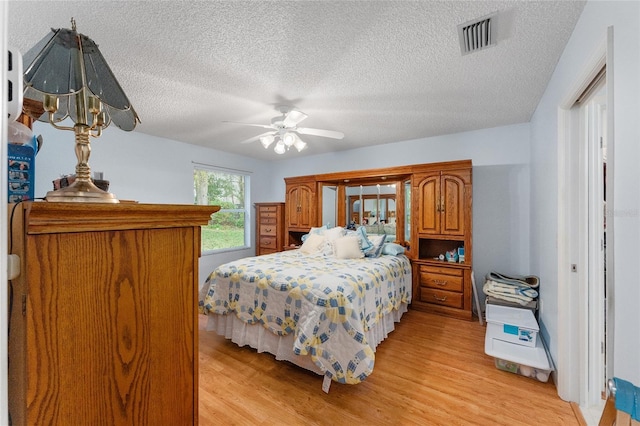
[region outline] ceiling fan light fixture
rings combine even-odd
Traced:
[[[282,139],[282,140],[287,147],[291,147],[295,143],[297,138],[295,134],[291,132],[287,132],[283,134]]]
[[[267,135],[260,137],[260,141],[264,148],[267,149],[274,141],[274,136],[272,135]]]
[[[295,147],[298,151],[299,152],[306,148],[307,144],[299,138],[298,137],[296,141],[294,144]]]
[[[278,141],[274,149],[275,152],[280,155],[285,153],[286,149],[285,147],[285,143],[281,140],[279,141]]]
[[[299,153],[307,148],[307,143],[300,139],[300,135],[307,135],[323,137],[335,139],[344,139],[344,133],[338,131],[303,127],[298,127],[299,123],[308,117],[306,114],[298,110],[283,106],[278,108],[282,115],[271,119],[271,124],[262,124],[225,121],[228,123],[232,123],[268,129],[270,130],[259,135],[254,136],[241,142],[242,143],[249,143],[259,140],[265,149],[274,146],[274,150],[276,154],[280,155],[284,154],[294,146]]]

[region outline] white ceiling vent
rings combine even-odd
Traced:
[[[495,45],[495,18],[498,13],[495,13],[464,23],[458,26],[458,31],[462,56],[464,55],[484,49]]]

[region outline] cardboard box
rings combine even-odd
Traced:
[[[35,155],[34,150],[31,146],[14,144],[8,144],[8,202],[12,203],[29,200],[33,200],[34,196],[35,174]]]
[[[523,309],[497,305],[489,304],[486,307],[486,318],[488,331],[490,326],[492,330],[496,331],[495,338],[504,341],[530,347],[535,347],[539,328],[538,324],[532,311],[528,309]]]

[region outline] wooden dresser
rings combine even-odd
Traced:
[[[412,207],[415,212],[412,241],[415,245],[416,256],[412,261],[414,282],[412,304],[413,309],[430,311],[465,319],[472,319],[472,168],[470,160],[452,162],[436,163],[412,175]],[[458,252],[459,247],[464,249],[465,256],[463,261],[450,262],[445,258],[441,260],[440,256],[452,251]]]
[[[200,254],[200,228],[219,207],[215,206],[27,202],[9,206],[10,252],[21,256],[21,274],[9,284],[9,411],[13,425],[65,425],[78,424],[140,425],[155,424],[189,425],[198,423],[198,324],[197,320],[198,262]]]
[[[285,203],[255,203],[256,213],[256,256],[278,252],[283,250],[284,230],[284,209]]]

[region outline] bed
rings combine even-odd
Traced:
[[[248,345],[261,352],[269,352],[279,360],[286,360],[340,383],[356,384],[366,379],[373,371],[376,347],[396,326],[411,300],[411,264],[401,250],[369,257],[338,256],[339,250],[329,253],[325,250],[306,250],[300,249],[242,259],[222,265],[210,274],[200,292],[199,311],[208,316],[206,329],[224,336],[240,346]]]

